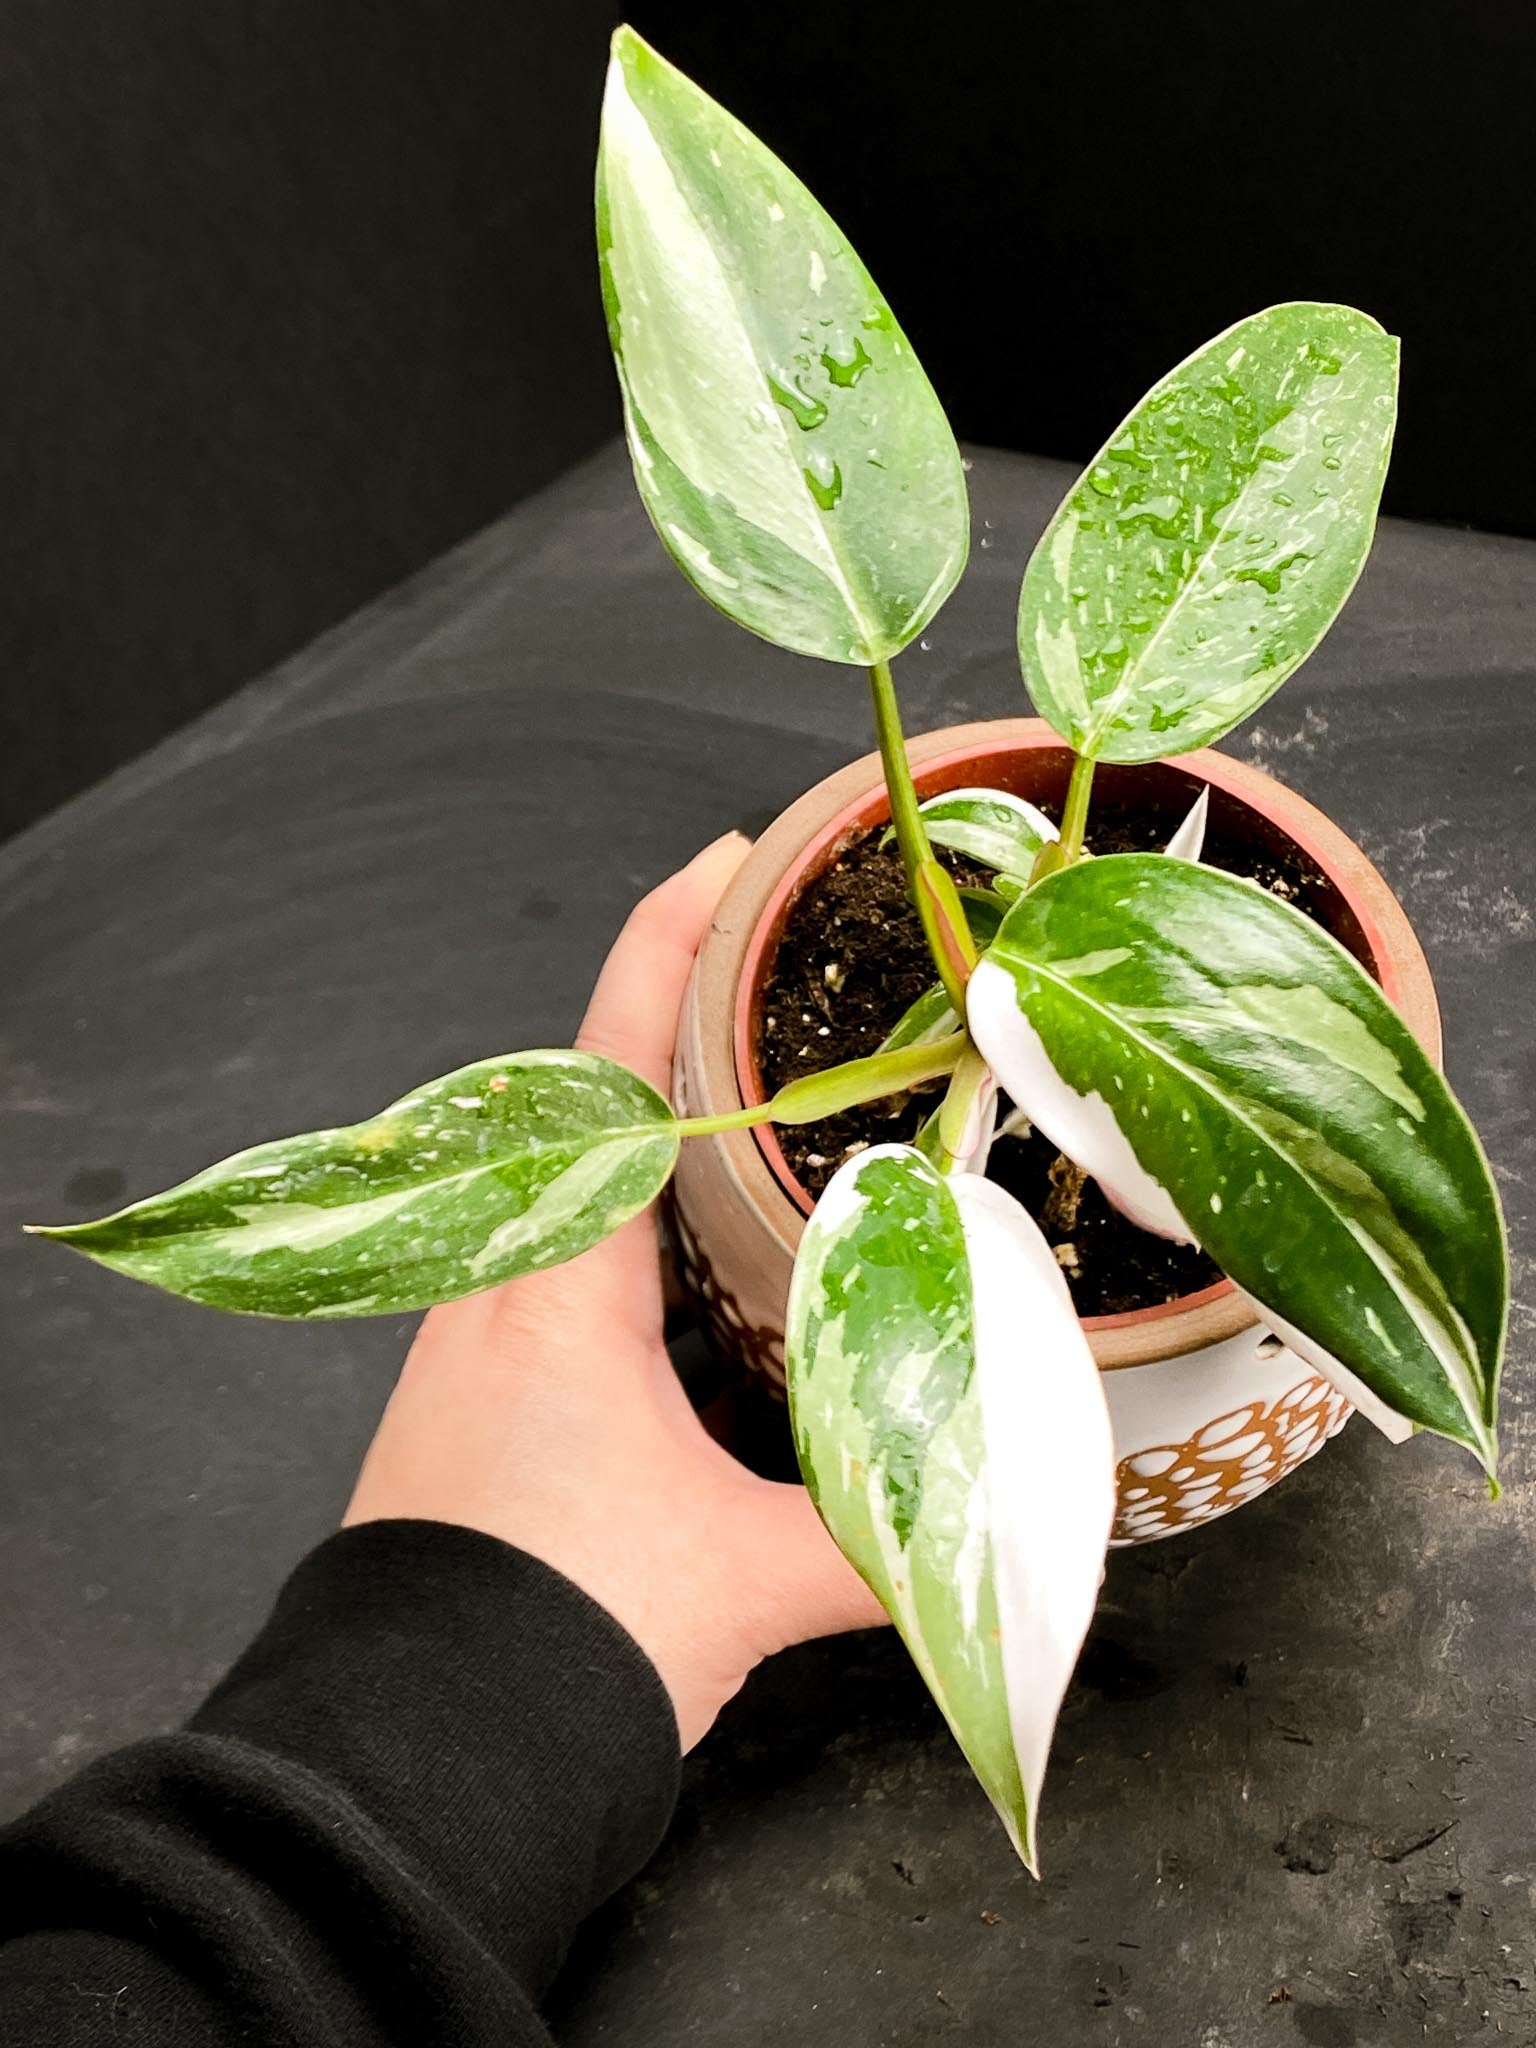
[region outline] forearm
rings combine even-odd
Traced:
[[[543,2042],[534,2009],[580,1919],[645,1861],[670,1816],[678,1772],[675,1720],[656,1674],[622,1629],[558,1573],[491,1538],[438,1524],[393,1522],[350,1529],[310,1556],[285,1588],[271,1622],[185,1731],[102,1759],[0,1837],[0,2010],[13,2048],[84,2040],[385,2044]]]

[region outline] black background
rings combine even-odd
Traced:
[[[263,0],[8,0],[1,19],[0,457],[9,547],[0,598],[0,833],[38,815],[399,579],[617,429],[617,414],[598,313],[589,222],[592,153],[610,8],[576,0],[553,7],[474,0]],[[1285,296],[1343,297],[1404,336],[1403,419],[1387,506],[1406,515],[1534,534],[1531,217],[1536,15],[1514,4],[1252,8],[1163,0],[1155,8],[734,7],[659,0],[635,24],[785,154],[839,218],[896,305],[965,438],[1081,459],[1155,375],[1229,320]]]

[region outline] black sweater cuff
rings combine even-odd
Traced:
[[[449,1524],[403,1520],[359,1525],[324,1542],[292,1574],[266,1627],[189,1725],[197,1732],[234,1740],[293,1764],[341,1793],[435,1896],[535,1998],[548,1984],[579,1921],[641,1866],[660,1841],[676,1801],[680,1759],[674,1712],[654,1667],[618,1623],[560,1572],[496,1539]]]

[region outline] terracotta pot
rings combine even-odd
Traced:
[[[1229,1281],[1136,1314],[1086,1318],[1083,1326],[1105,1379],[1120,1465],[1116,1542],[1150,1540],[1211,1519],[1251,1499],[1316,1452],[1352,1412],[1343,1398],[1261,1326]],[[819,784],[782,815],[756,844],[716,914],[699,957],[683,1018],[675,1070],[675,1099],[680,1115],[714,1114],[764,1099],[753,1054],[756,999],[793,900],[856,834],[889,818],[878,758],[872,753]],[[1379,872],[1325,815],[1261,771],[1209,750],[1143,768],[1100,767],[1094,797],[1154,808],[1171,831],[1205,783],[1210,786],[1212,830],[1234,831],[1273,850],[1292,842],[1329,880],[1308,906],[1372,972],[1433,1059],[1441,1052],[1438,1008],[1427,963],[1406,916]],[[674,1222],[683,1276],[721,1349],[782,1390],[784,1313],[793,1257],[811,1204],[767,1126],[685,1143],[674,1183]],[[1061,804],[1072,758],[1045,722],[1029,718],[946,729],[914,741],[909,751],[920,796],[978,784],[1005,788],[1036,803]]]

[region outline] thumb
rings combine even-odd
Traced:
[[[764,1481],[768,1491],[764,1553],[773,1560],[772,1596],[764,1619],[773,1630],[781,1648],[819,1636],[882,1625],[889,1619],[879,1600],[837,1548],[823,1524],[804,1485]]]

